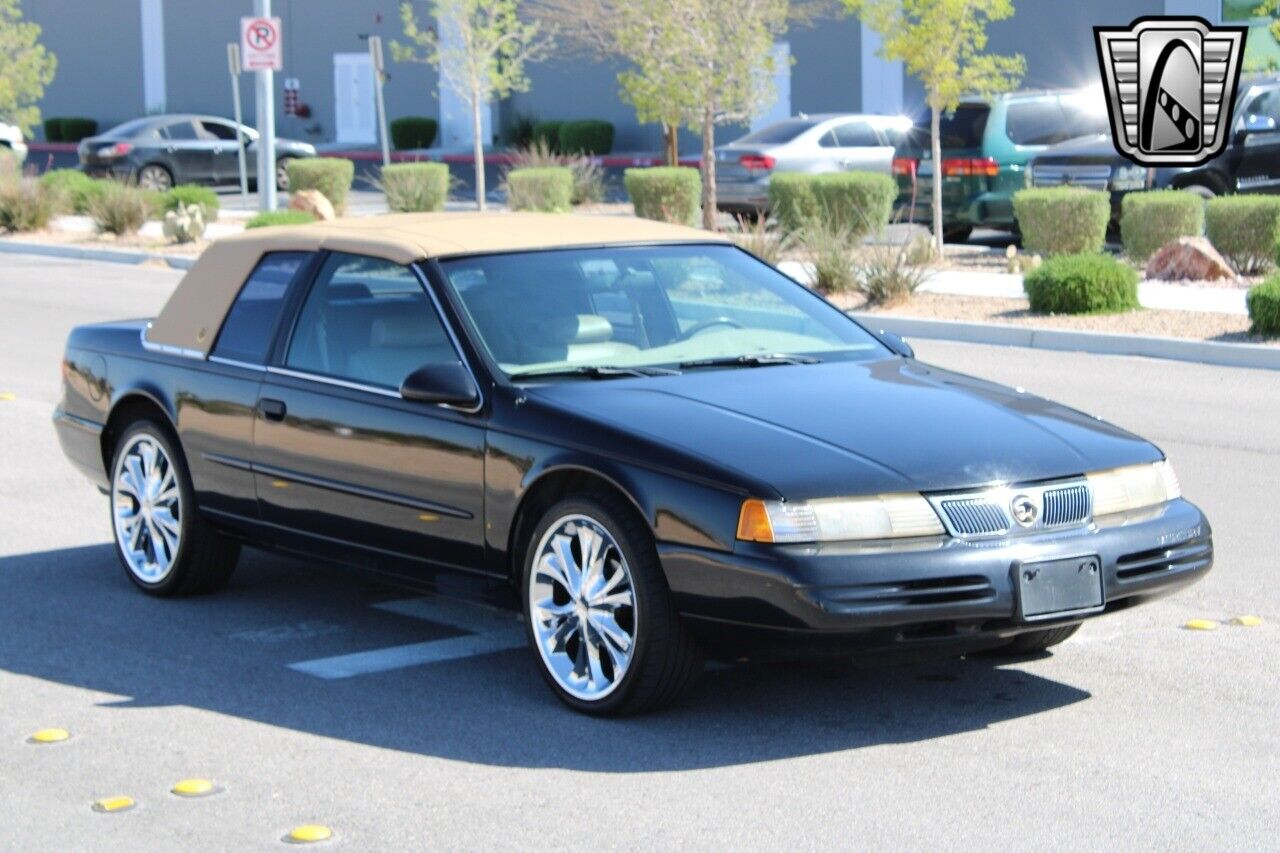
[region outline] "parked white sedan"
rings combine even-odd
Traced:
[[[21,130],[16,126],[0,122],[0,147],[9,148],[16,156],[17,164],[23,164],[28,152],[28,147],[24,140]]]
[[[868,171],[891,174],[895,146],[901,135],[910,130],[912,123],[908,117],[864,114],[801,114],[760,129],[717,149],[717,208],[728,212],[752,214],[768,210],[768,184],[773,173],[780,172],[819,173],[845,171]]]

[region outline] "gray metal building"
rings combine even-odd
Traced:
[[[25,16],[44,27],[44,43],[58,56],[58,72],[41,106],[45,116],[82,115],[97,119],[103,127],[147,112],[188,111],[230,115],[231,95],[225,45],[238,39],[240,16],[252,14],[252,0],[20,0]],[[283,106],[282,89],[290,80],[297,83],[299,101],[311,109],[309,118],[280,114],[276,121],[280,135],[358,147],[374,142],[373,76],[367,57],[367,36],[377,34],[387,43],[400,35],[399,3],[392,0],[275,0],[273,12],[282,19],[285,68],[276,76],[278,109]],[[780,70],[776,80],[780,98],[768,117],[803,111],[914,112],[922,103],[920,85],[903,75],[900,65],[877,58],[878,38],[851,17],[839,16],[790,31],[776,47]],[[1124,24],[1144,14],[1196,14],[1216,22],[1222,18],[1222,0],[1016,0],[1017,15],[990,27],[990,51],[1023,54],[1027,60],[1026,87],[1083,86],[1098,81],[1091,26]],[[654,151],[661,147],[658,127],[638,124],[631,108],[618,97],[617,64],[553,57],[530,68],[531,89],[492,106],[489,127],[498,130],[516,114],[546,119],[602,118],[616,125],[615,151]],[[388,116],[427,115],[442,119],[438,143],[449,149],[469,146],[470,128],[464,110],[430,66],[391,62],[385,91]],[[249,121],[253,121],[252,82],[242,80]],[[426,2],[418,2],[420,16],[428,15]],[[724,128],[726,139],[742,129]]]

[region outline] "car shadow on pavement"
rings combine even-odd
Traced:
[[[103,708],[188,706],[322,736],[447,759],[501,766],[619,772],[642,772],[728,766],[894,743],[909,743],[971,731],[1080,702],[1091,695],[1078,688],[979,658],[907,666],[755,665],[709,670],[688,700],[661,713],[615,721],[576,716],[552,697],[524,648],[337,680],[325,680],[286,668],[287,663],[457,635],[457,630],[386,612],[369,605],[410,595],[364,577],[292,559],[246,550],[229,590],[207,597],[160,601],[141,595],[125,577],[110,544],[0,557],[0,670],[119,696]]]

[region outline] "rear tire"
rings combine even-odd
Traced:
[[[973,226],[955,226],[951,227],[944,227],[943,234],[944,242],[955,243],[962,243],[967,241],[971,235],[973,230]]]
[[[1023,655],[1044,651],[1065,641],[1079,630],[1080,623],[1049,629],[1029,632],[1018,635],[1012,642],[992,651],[997,655]]]
[[[590,494],[563,499],[544,513],[534,529],[524,556],[520,587],[527,634],[537,666],[558,698],[576,711],[599,716],[621,716],[653,710],[675,701],[694,684],[703,667],[703,651],[675,610],[649,527],[624,500],[611,494]]]
[[[172,188],[175,184],[174,175],[164,166],[152,163],[144,166],[138,171],[137,183],[140,188],[164,192]]]
[[[1199,196],[1206,201],[1216,198],[1218,194],[1211,188],[1202,184],[1189,184],[1179,188]]]
[[[210,593],[226,586],[234,570],[240,550],[239,543],[216,532],[199,514],[185,460],[169,429],[150,419],[137,420],[122,432],[113,451],[111,466],[110,513],[117,555],[131,581],[150,596],[166,597]]]

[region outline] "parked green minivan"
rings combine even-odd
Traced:
[[[1027,166],[1030,160],[1049,146],[1079,136],[1106,132],[1109,127],[1103,93],[1096,90],[1024,91],[987,98],[969,97],[941,118],[940,133],[943,175],[943,214],[945,239],[954,242],[966,240],[975,227],[1017,230],[1011,201],[1014,193],[1027,186]],[[929,225],[932,219],[932,169],[929,116],[926,111],[898,144],[893,169],[899,184],[898,219]]]

